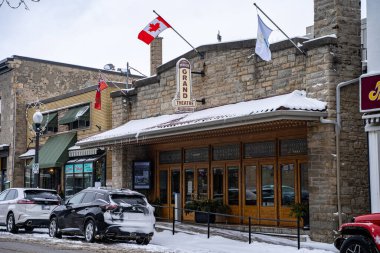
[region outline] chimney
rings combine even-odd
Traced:
[[[162,37],[156,37],[152,42],[150,45],[150,74],[151,76],[157,74],[157,67],[161,65],[162,65]]]
[[[361,30],[361,0],[314,0],[314,37],[316,38],[331,35],[336,35],[338,44],[336,54],[341,67],[338,71],[339,75],[346,78],[346,79],[358,77],[361,73],[361,36],[360,38]]]

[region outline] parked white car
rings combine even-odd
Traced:
[[[49,223],[49,217],[51,212],[56,206],[60,204],[61,199],[55,190],[36,188],[10,188],[0,193],[0,225],[5,225],[8,232],[17,233],[19,228],[23,228],[30,233],[36,227],[48,227]]]

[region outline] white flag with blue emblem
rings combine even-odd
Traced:
[[[265,61],[270,61],[271,59],[271,52],[269,48],[269,43],[268,39],[272,31],[268,26],[264,24],[259,15],[258,16],[258,27],[257,38],[256,42],[255,53],[260,56],[261,59]]]

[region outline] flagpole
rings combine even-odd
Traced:
[[[198,53],[198,54],[201,58],[202,60],[204,57],[205,56],[201,53],[193,46],[178,32],[177,32],[175,28],[170,25],[174,32],[178,34],[176,35],[179,35],[187,44],[191,46],[196,53]],[[154,9],[153,12],[158,16],[162,16],[160,15],[159,15]]]
[[[278,31],[281,31],[294,46],[303,54],[306,55],[306,53],[296,45],[293,41],[294,40],[292,40],[281,30],[282,29],[278,27],[276,23],[269,18],[258,6],[256,3],[254,3],[255,7],[263,13],[266,17],[267,18],[280,30]]]

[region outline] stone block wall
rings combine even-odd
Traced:
[[[27,135],[26,109],[26,104],[37,101],[60,95],[97,84],[99,75],[98,69],[84,67],[18,56],[15,56],[2,63],[10,71],[0,74],[0,92],[2,100],[2,122],[1,120],[2,129],[0,136],[1,143],[6,143],[11,144],[8,160],[8,176],[11,181],[11,187],[23,187],[23,175],[24,170],[23,165],[17,157],[27,150]],[[125,76],[117,72],[103,71],[105,77],[109,80],[121,82],[125,80]]]

